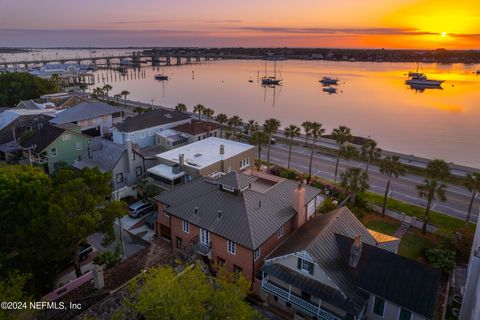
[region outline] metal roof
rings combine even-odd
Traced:
[[[97,167],[102,171],[105,172],[111,171],[126,151],[126,146],[122,144],[117,144],[105,139],[101,137],[95,137],[89,146],[91,158],[90,158],[88,149],[84,151],[81,156],[81,160],[75,162],[73,166],[79,169],[86,167],[92,168]]]
[[[217,180],[213,180],[205,177],[198,178],[186,184],[161,194],[154,199],[167,205],[166,212],[194,224],[250,249],[256,249],[297,213],[293,208],[293,192],[297,186],[297,182],[284,179],[274,185],[263,193],[255,191],[249,188],[239,191],[259,178],[235,172],[231,172]],[[312,200],[319,194],[320,190],[306,185],[305,200],[305,205]],[[222,188],[222,184],[233,188],[234,192]],[[218,218],[218,211],[222,212],[221,219]]]
[[[154,127],[159,126],[165,124],[172,123],[184,120],[190,119],[190,116],[184,113],[173,110],[157,109],[158,110],[149,111],[136,116],[125,119],[123,122],[115,125],[116,129],[121,132],[132,132]]]
[[[120,112],[118,109],[103,102],[94,101],[92,102],[83,102],[78,104],[73,107],[64,110],[58,113],[58,114],[55,118],[51,120],[51,123],[56,124],[61,124],[65,123],[97,118],[105,115],[109,115]]]

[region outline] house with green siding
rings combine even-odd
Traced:
[[[47,173],[52,174],[60,164],[72,165],[87,148],[91,137],[81,133],[81,128],[73,124],[66,124],[57,126],[47,125],[24,138],[20,143],[24,151],[24,156],[28,159],[29,163],[35,164],[44,167]]]

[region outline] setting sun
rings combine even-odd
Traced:
[[[447,33],[446,32],[442,32],[441,35],[442,39],[443,38],[447,37]]]

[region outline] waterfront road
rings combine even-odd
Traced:
[[[437,201],[432,205],[432,209],[439,212],[462,219],[465,219],[471,194],[466,188],[454,185],[448,185],[446,193],[447,201],[443,202]],[[426,200],[418,197],[416,186],[424,181],[423,177],[411,175],[407,175],[396,179],[392,179],[389,196],[396,199],[420,206],[426,206]],[[333,180],[334,176],[336,158],[333,156],[326,155],[315,152],[312,168],[313,175]],[[308,173],[308,168],[310,155],[310,151],[304,147],[294,146],[292,148],[291,168]],[[370,165],[369,172],[369,178],[370,190],[383,195],[385,191],[387,177],[379,171],[378,167]],[[288,145],[280,144],[271,145],[271,149],[270,162],[286,167],[288,159]],[[339,167],[339,176],[349,167],[356,167],[365,168],[366,164],[358,161],[341,159]],[[477,198],[474,203],[471,221],[476,221],[479,212],[480,200]],[[266,160],[266,148],[263,148],[262,155],[262,160]],[[337,181],[341,178],[337,177]]]

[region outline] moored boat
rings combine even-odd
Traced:
[[[324,85],[337,85],[338,83],[338,79],[336,79],[328,77],[324,77],[318,81]]]
[[[157,74],[154,76],[155,80],[163,81],[168,80],[168,76],[167,76],[163,74]]]

